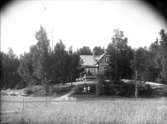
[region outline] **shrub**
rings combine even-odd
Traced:
[[[32,88],[26,88],[24,91],[25,94],[29,95],[33,94],[33,92]]]
[[[57,93],[55,94],[63,95],[70,92],[72,90],[73,86],[56,86],[52,88],[52,93]]]
[[[104,90],[105,80],[104,75],[99,75],[101,74],[97,75],[97,79],[96,90],[96,95],[98,96],[104,94]]]
[[[88,88],[87,87],[89,86],[90,87],[90,91],[85,93],[88,94],[95,94],[96,92],[96,84],[79,84],[81,85],[77,85],[74,89],[74,91],[75,89],[74,94],[80,95],[85,94],[83,91],[84,87]]]
[[[153,90],[149,84],[145,84],[147,85],[140,85],[138,90],[139,94],[139,96],[144,97],[149,97],[153,95]]]
[[[127,84],[121,81],[112,81],[108,82],[106,82],[104,83],[104,87],[103,91],[104,89],[104,94],[107,95],[111,95],[124,96],[128,97],[133,95],[134,93],[134,84]]]
[[[15,85],[15,89],[22,89],[26,87],[27,86],[26,82],[25,82],[21,80],[22,81],[20,81]]]
[[[116,89],[118,93],[115,95],[118,95],[128,97],[133,96],[135,89],[135,88],[134,84],[128,84],[121,81],[117,81],[116,88]]]

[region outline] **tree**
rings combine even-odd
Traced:
[[[61,40],[55,46],[53,51],[50,50],[49,43],[46,32],[45,31],[41,26],[40,29],[36,34],[37,44],[32,46],[31,45],[30,51],[29,53],[25,53],[20,59],[20,65],[18,71],[23,80],[30,86],[37,84],[40,84],[44,86],[47,94],[47,92],[50,84],[63,83],[70,81],[73,81],[78,77],[80,69],[80,59],[78,54],[74,53],[73,54],[72,48],[71,48],[68,53],[65,49],[65,46]]]
[[[18,83],[20,83],[21,79],[17,72],[17,69],[19,65],[19,60],[15,54],[14,53],[12,49],[9,49],[8,53],[6,54],[2,52],[0,52],[1,68],[1,77],[0,79],[1,85],[0,87],[3,88],[16,88]]]
[[[47,34],[43,27],[41,26],[39,31],[35,33],[37,34],[35,36],[37,40],[38,41],[36,46],[37,48],[37,55],[38,53],[37,61],[34,61],[35,65],[37,62],[38,66],[37,64],[35,69],[36,73],[36,77],[37,76],[39,80],[43,81],[45,77],[46,78],[47,78],[50,76],[48,75],[47,74],[49,63],[48,59],[49,57],[49,49],[50,51],[49,41],[47,37]]]
[[[79,77],[81,72],[80,58],[78,54],[76,53],[71,53],[70,55],[69,53],[68,62],[69,62],[68,65],[69,65],[68,68],[68,76],[69,74],[68,78],[70,82],[76,81],[74,80]]]
[[[104,52],[104,48],[102,48],[99,46],[95,46],[93,49],[93,54],[96,55],[102,55]]]
[[[50,50],[49,41],[47,37],[47,34],[44,28],[41,26],[38,32],[36,32],[35,37],[37,40],[37,44],[32,46],[31,45],[30,52],[23,55],[20,60],[21,60],[21,62],[18,71],[23,80],[30,86],[36,84],[41,84],[47,87],[46,85],[48,85],[50,78],[49,72],[50,60]]]
[[[9,47],[8,52],[7,54],[10,59],[15,59],[16,58],[16,54],[15,56],[14,52],[12,48],[10,48]]]
[[[21,56],[20,59],[20,64],[18,68],[18,72],[23,81],[27,86],[31,86],[35,84],[36,84],[37,80],[34,79],[36,79],[34,73],[34,69],[32,61],[32,55],[29,53],[23,53],[25,54]]]
[[[150,65],[150,60],[149,51],[145,48],[140,47],[139,49],[138,47],[138,49],[134,51],[134,58],[132,62],[132,68],[134,69],[135,75],[134,74],[135,82],[135,97],[138,97],[138,85],[141,80],[145,80],[146,72],[148,72],[151,66]]]
[[[52,71],[52,74],[51,72],[53,82],[58,83],[67,81],[66,80],[67,75],[68,59],[67,61],[68,57],[68,53],[65,50],[65,46],[61,40],[60,42],[58,42],[54,48],[54,49],[53,53],[51,57],[52,63],[51,67]]]
[[[91,49],[87,46],[84,46],[78,50],[77,51],[78,54],[83,55],[92,55]]]
[[[147,52],[146,48],[143,48],[141,47],[139,48],[135,51],[133,52],[135,52],[134,55],[133,67],[136,68],[133,70],[137,71],[138,75],[138,77],[141,81],[142,78],[142,75],[147,69],[148,64],[149,66],[149,62],[148,59],[149,61],[148,50]]]
[[[112,80],[117,80],[125,78],[131,78],[133,72],[131,68],[131,61],[133,57],[132,50],[127,44],[127,39],[128,38],[124,37],[123,32],[119,30],[115,30],[115,33],[113,37],[112,38],[112,43],[109,44],[107,48],[107,52],[110,56],[110,59],[108,68],[106,72],[107,77],[108,77]]]
[[[65,46],[61,40],[60,42],[58,42],[54,48],[54,52],[52,53],[51,58],[52,64],[51,62],[50,70],[52,70],[50,74],[52,78],[52,81],[55,83],[59,83],[63,82],[62,83],[75,81],[75,79],[79,76],[80,72],[80,58],[78,54],[74,52],[74,54],[72,48],[70,48],[68,52],[65,50]]]
[[[149,73],[149,78],[148,76],[146,80],[151,81],[160,82],[160,78],[161,78],[160,72],[162,69],[161,63],[162,59],[161,50],[160,45],[158,39],[156,39],[156,41],[150,45],[149,50],[149,54],[150,54],[148,58],[146,59],[149,59],[149,65],[147,65],[148,67],[147,66]]]
[[[160,35],[161,39],[160,44],[162,56],[162,68],[161,75],[162,81],[163,83],[167,83],[167,34],[163,29],[160,31]]]

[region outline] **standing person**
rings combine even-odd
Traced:
[[[87,91],[86,87],[84,85],[83,92],[84,93],[88,92]]]
[[[88,93],[90,93],[90,86],[88,86],[87,89]]]
[[[84,85],[86,85],[86,74],[85,72],[83,77]]]

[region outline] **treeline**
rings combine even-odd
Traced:
[[[27,83],[27,85],[34,85],[38,84],[43,85],[49,85],[59,83],[63,83],[75,81],[75,80],[79,75],[81,71],[80,64],[80,59],[79,55],[75,52],[73,52],[71,47],[68,51],[65,50],[65,46],[62,41],[59,42],[55,45],[53,50],[51,50],[48,39],[47,34],[43,27],[40,27],[40,29],[36,34],[35,36],[37,40],[38,41],[36,45],[31,46],[30,51],[31,52],[27,53],[20,57],[20,64],[18,68],[18,72],[23,81]]]
[[[36,85],[38,84],[46,86],[58,83],[63,83],[75,81],[75,79],[80,76],[79,75],[81,71],[79,54],[77,52],[73,52],[71,47],[68,51],[66,49],[65,51],[65,46],[62,41],[59,42],[55,45],[53,50],[51,50],[48,37],[46,32],[43,27],[40,27],[40,29],[36,34],[35,36],[38,42],[34,45],[30,47],[30,51],[21,55],[19,59],[14,55],[10,52],[6,54],[5,54],[1,52],[1,66],[2,64],[1,69],[2,74],[1,81],[1,88],[20,88],[28,86]]]
[[[1,88],[22,88],[24,87],[38,84],[46,86],[59,83],[73,82],[78,78],[83,70],[80,64],[80,54],[89,55],[100,55],[104,53],[105,49],[99,46],[94,47],[92,51],[87,45],[75,51],[73,51],[71,46],[67,51],[62,41],[58,42],[53,49],[51,49],[47,35],[47,33],[41,25],[39,32],[36,32],[35,38],[37,39],[37,43],[30,47],[30,51],[27,53],[25,53],[18,58],[10,48],[9,52],[6,54],[0,51],[1,67],[1,75],[0,82]],[[128,44],[128,39],[124,36],[123,32],[119,30],[115,30],[115,34],[112,38],[112,42],[108,44],[108,46],[106,50],[108,55],[110,55],[110,61],[105,73],[105,77],[112,80],[127,79],[136,79],[141,80],[154,81],[162,83],[167,83],[167,33],[163,30],[160,31],[160,39],[151,44],[149,48],[144,48],[132,49]]]
[[[133,49],[129,46],[128,45],[128,40],[124,35],[122,31],[116,30],[115,29],[115,34],[112,39],[112,43],[109,44],[107,50],[108,54],[110,55],[110,59],[109,66],[106,71],[106,76],[112,80],[127,79],[133,79],[145,81],[152,81],[162,83],[167,83],[167,33],[163,30],[160,31],[159,36],[160,34],[160,38],[158,41],[158,39],[149,46],[149,48],[145,47],[143,48],[141,47],[137,49]]]
[[[1,61],[0,66],[0,70],[1,74],[0,75],[0,87],[3,88],[12,88],[16,87],[16,89],[19,85],[21,86],[22,84],[21,79],[18,73],[17,72],[18,66],[19,68],[19,63],[20,63],[18,58],[14,53],[12,49],[9,49],[8,53],[6,54],[2,52],[0,52],[0,61],[1,59],[0,63]]]

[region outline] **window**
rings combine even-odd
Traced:
[[[105,62],[109,62],[109,57],[105,57]]]
[[[107,67],[104,67],[104,71],[108,70],[107,69]]]

